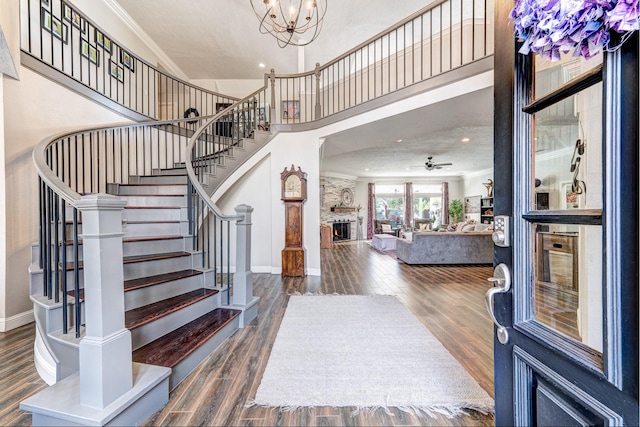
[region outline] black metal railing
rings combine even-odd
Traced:
[[[135,112],[156,120],[171,120],[195,116],[213,115],[223,106],[228,106],[238,99],[195,86],[154,67],[114,38],[77,9],[61,0],[21,0],[21,15],[23,23],[21,46],[24,52],[98,93]]]
[[[185,147],[189,139],[202,124],[212,119],[205,117],[92,129],[71,133],[62,134],[44,141],[33,150],[34,161],[40,177],[40,224],[39,228],[40,266],[43,272],[42,295],[49,300],[63,303],[63,330],[65,334],[74,329],[77,337],[81,334],[80,303],[83,298],[83,262],[80,258],[81,230],[82,218],[76,206],[83,195],[108,192],[108,184],[127,184],[133,176],[155,175],[163,169],[172,169],[185,166]],[[194,236],[194,249],[202,251],[203,263],[206,268],[212,268],[223,273],[229,270],[230,220],[219,218],[214,228],[204,221],[200,205],[189,202],[189,228]],[[214,129],[214,133],[203,138],[221,139]],[[218,246],[212,244],[212,238],[224,243]],[[234,123],[236,129],[240,129],[240,123]],[[70,294],[74,299],[68,301]]]

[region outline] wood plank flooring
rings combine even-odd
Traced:
[[[493,417],[473,412],[456,419],[419,417],[394,409],[388,414],[381,410],[352,415],[354,408],[337,408],[323,407],[290,411],[262,408],[245,408],[245,403],[254,397],[262,376],[290,294],[295,293],[381,294],[397,296],[431,331],[489,394],[493,397],[493,327],[484,306],[484,294],[491,284],[485,280],[493,274],[491,266],[409,266],[375,250],[363,242],[335,244],[332,249],[322,249],[322,277],[283,278],[278,275],[254,274],[254,292],[260,298],[258,319],[226,341],[172,392],[168,404],[144,423],[148,426],[164,425],[323,426],[400,426],[408,425],[443,426],[493,426]],[[0,355],[0,382],[4,391],[0,409],[0,425],[30,424],[30,416],[17,408],[19,401],[44,387],[33,366],[33,325],[28,325],[0,336],[3,351]],[[6,344],[15,349],[6,355]],[[19,380],[4,380],[12,375]]]

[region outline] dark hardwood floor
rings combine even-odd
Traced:
[[[353,408],[334,408],[326,407],[288,411],[255,407],[246,409],[245,403],[254,397],[285,310],[289,295],[293,293],[384,294],[397,296],[431,331],[489,394],[493,397],[493,327],[484,306],[484,294],[491,284],[485,280],[493,274],[491,266],[409,266],[375,250],[363,242],[334,244],[333,249],[322,249],[322,277],[282,278],[278,275],[254,274],[254,292],[260,298],[258,319],[226,341],[172,392],[166,407],[145,421],[145,425],[207,425],[314,426],[318,425],[381,426],[394,425],[481,426],[493,425],[493,417],[470,411],[468,416],[454,419],[418,417],[393,409],[389,415],[381,409],[352,416]],[[18,402],[45,386],[38,376],[33,365],[33,324],[0,335],[0,383],[4,392],[0,402],[0,425],[30,424],[30,415],[17,409]]]

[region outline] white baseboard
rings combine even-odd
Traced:
[[[252,265],[251,270],[253,273],[268,273],[268,274],[272,273],[272,269],[271,266],[253,266]]]
[[[34,318],[33,309],[7,318],[0,318],[0,332],[6,332],[10,330],[15,329],[21,326],[34,322]]]
[[[308,268],[306,274],[309,276],[321,276],[321,269],[319,268]]]

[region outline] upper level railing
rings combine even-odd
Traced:
[[[23,51],[92,90],[135,112],[156,120],[169,120],[189,117],[212,115],[238,99],[223,95],[199,87],[172,76],[149,64],[119,42],[75,8],[61,0],[21,0],[21,46]]]
[[[268,76],[271,87],[261,114],[271,124],[293,124],[314,121],[362,104],[471,63],[493,54],[493,0],[440,0],[430,4],[387,30],[371,38],[328,63],[306,73],[287,75],[276,74],[273,70]],[[22,14],[22,49],[33,57],[119,104],[152,119],[163,120],[214,114],[231,105],[239,99],[206,90],[171,76],[142,60],[85,16],[62,0],[21,0]]]
[[[493,51],[493,0],[440,0],[430,4],[387,30],[373,37],[324,65],[317,64],[316,69],[306,73],[291,75],[277,75],[272,71],[270,78],[272,87],[270,100],[273,111],[273,123],[293,124],[321,119],[442,74],[492,55]]]

